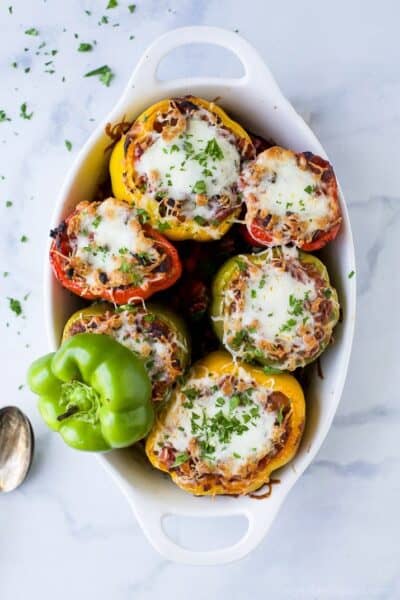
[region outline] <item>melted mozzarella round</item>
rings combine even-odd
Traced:
[[[146,237],[139,222],[138,222],[132,209],[127,205],[114,199],[110,198],[98,204],[95,211],[83,211],[80,217],[80,225],[75,244],[75,255],[94,269],[100,270],[108,275],[120,267],[122,256],[132,253],[154,252],[152,240]]]
[[[286,217],[288,213],[295,213],[304,224],[305,232],[312,233],[316,230],[325,228],[331,214],[330,199],[322,190],[319,184],[319,175],[308,169],[300,168],[297,162],[296,155],[289,151],[284,151],[280,154],[273,153],[274,148],[260,154],[254,163],[250,163],[243,172],[243,178],[245,182],[243,188],[244,198],[249,204],[250,217],[256,216],[256,211],[261,210],[263,216],[274,215],[281,217]]]
[[[246,287],[244,295],[244,304],[242,318],[242,326],[246,329],[250,327],[257,327],[253,336],[259,339],[263,338],[271,342],[275,342],[277,337],[293,337],[293,329],[302,322],[306,316],[303,306],[305,300],[315,298],[315,288],[310,279],[305,283],[298,281],[288,272],[266,265],[257,272],[256,276],[251,278],[251,284]],[[295,320],[295,325],[288,327]],[[312,315],[308,314],[308,320]]]
[[[135,165],[138,174],[147,176],[153,192],[163,191],[176,200],[195,199],[197,194],[203,194],[208,197],[230,191],[230,187],[237,181],[240,167],[240,155],[234,143],[233,136],[224,135],[218,128],[206,121],[197,117],[192,117],[187,120],[187,127],[185,132],[168,141],[159,136],[142,155]],[[207,207],[202,206],[195,213],[207,217]],[[217,149],[213,151],[207,149],[207,144],[217,144]]]
[[[196,379],[187,381],[184,388],[190,388],[193,383],[199,392],[197,397],[192,402],[188,402],[182,392],[178,393],[165,422],[165,428],[162,433],[163,439],[180,453],[184,453],[188,451],[190,441],[195,438],[200,444],[205,441],[215,450],[206,452],[202,451],[200,455],[204,461],[216,466],[220,463],[226,463],[233,474],[237,473],[248,461],[257,462],[271,451],[273,444],[273,435],[277,412],[266,410],[265,403],[271,390],[261,387],[253,381],[254,387],[249,402],[244,405],[232,405],[235,389],[231,395],[224,394],[216,379],[208,376],[200,380]],[[246,427],[242,432],[234,432],[226,442],[218,431],[213,431],[213,423],[220,420],[221,413],[227,422],[233,419]],[[248,379],[247,374],[243,373],[242,379]],[[193,423],[199,427],[193,431]]]

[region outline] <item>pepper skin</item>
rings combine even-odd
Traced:
[[[75,449],[87,451],[102,451],[129,446],[146,436],[152,426],[154,415],[150,399],[151,387],[149,379],[142,362],[127,349],[109,336],[84,333],[70,338],[54,353],[48,354],[36,360],[29,368],[27,379],[30,390],[39,396],[39,410],[46,424],[53,430],[59,432],[66,443]]]

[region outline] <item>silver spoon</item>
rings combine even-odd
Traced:
[[[27,475],[32,462],[34,450],[34,436],[32,427],[30,421],[21,410],[16,407],[10,406],[0,409],[0,492],[8,492],[13,490],[23,483]]]

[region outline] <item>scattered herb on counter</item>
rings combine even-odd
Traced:
[[[22,235],[20,239],[21,244],[22,243],[26,243],[28,241],[28,237],[26,235]]]
[[[128,5],[128,10],[129,8],[130,13],[134,13],[136,9],[136,5],[134,4],[130,4],[132,5]]]
[[[68,151],[71,151],[72,147],[72,145],[71,141],[67,140],[65,140],[65,145]]]
[[[27,103],[25,102],[21,105],[20,110],[20,117],[24,119],[30,120],[32,118],[33,114],[33,112],[29,113],[27,113]]]
[[[26,30],[25,29],[25,34],[28,35],[33,36],[37,36],[39,35],[39,31],[35,28],[33,27]]]
[[[118,0],[109,0],[108,5],[107,3],[106,9],[110,9],[115,8],[118,6]]]
[[[27,67],[24,69],[24,73],[29,73],[30,71],[30,67]]]
[[[24,384],[20,384],[18,387],[18,389],[19,391],[23,389],[24,388]]]
[[[14,298],[10,297],[8,297],[9,302],[9,306],[10,310],[14,312],[17,316],[20,316],[22,313],[22,309],[21,302],[18,300]]]
[[[103,15],[101,19],[98,23],[98,25],[104,24],[108,24],[108,17],[104,15]]]
[[[9,14],[12,14],[13,12],[13,7],[11,6],[9,6],[8,9]]]
[[[11,121],[11,119],[9,118],[4,110],[0,110],[0,122]]]
[[[355,271],[353,270],[348,274],[348,278],[350,279],[355,275]]]
[[[5,271],[3,273],[3,277],[8,277],[9,276],[9,272]]]
[[[88,16],[92,16],[90,15],[92,14],[90,10],[86,10],[84,11]]]
[[[78,46],[78,51],[81,52],[88,52],[92,50],[93,49],[93,45],[89,43],[80,43],[79,48]]]
[[[89,72],[84,75],[84,77],[99,76],[99,79],[102,83],[108,87],[114,76],[114,74],[108,65],[103,65],[103,66]]]

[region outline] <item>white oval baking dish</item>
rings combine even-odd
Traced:
[[[180,490],[158,471],[152,469],[141,454],[131,449],[103,454],[99,459],[123,491],[149,541],[165,557],[172,561],[200,565],[214,565],[237,560],[249,553],[263,539],[290,489],[314,458],[328,432],[339,402],[346,375],[352,343],[355,315],[355,283],[347,274],[354,269],[355,261],[351,229],[345,202],[341,195],[344,222],[342,230],[336,241],[328,246],[322,254],[338,291],[343,309],[343,321],[336,329],[335,342],[322,356],[324,379],[319,378],[315,370],[307,394],[307,424],[300,450],[292,463],[279,472],[280,485],[275,485],[271,497],[260,502],[246,497],[195,498]],[[160,37],[146,50],[133,73],[121,98],[115,107],[86,143],[78,155],[62,187],[53,216],[52,226],[57,225],[79,201],[91,199],[108,163],[104,150],[110,141],[103,132],[106,122],[119,122],[124,115],[130,121],[149,105],[165,97],[172,97],[190,93],[209,99],[220,98],[219,103],[249,130],[296,151],[308,150],[323,156],[325,152],[313,133],[284,97],[270,72],[254,48],[237,34],[214,27],[188,27],[171,31]],[[192,78],[162,81],[157,78],[157,68],[162,58],[175,48],[193,43],[212,44],[228,49],[237,56],[245,70],[241,78]],[[168,537],[163,528],[163,518],[167,515],[205,517],[244,515],[248,521],[247,531],[237,543],[225,548],[209,551],[195,551],[179,546]],[[52,349],[57,348],[65,321],[80,304],[54,280],[46,254],[44,295],[46,324]]]

